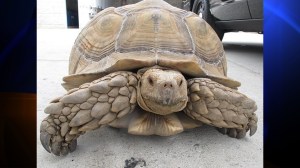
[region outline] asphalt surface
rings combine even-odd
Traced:
[[[223,42],[227,56],[228,66],[228,76],[241,82],[243,84],[238,90],[256,101],[258,108],[256,112],[258,117],[258,129],[255,135],[239,140],[220,134],[215,128],[209,126],[205,126],[187,131],[171,137],[147,136],[136,136],[128,134],[124,131],[108,127],[103,128],[89,132],[78,138],[78,145],[76,151],[64,157],[58,157],[47,152],[42,146],[39,139],[39,127],[42,120],[47,116],[43,110],[52,99],[66,93],[61,85],[63,76],[67,75],[68,69],[68,60],[72,45],[80,30],[76,29],[37,29],[37,84],[38,88],[37,111],[37,166],[45,168],[49,167],[53,167],[57,168],[61,167],[68,168],[80,167],[84,168],[88,167],[119,168],[130,168],[130,162],[136,164],[136,167],[159,168],[177,168],[220,167],[224,168],[229,167],[239,167],[252,168],[263,167],[263,36],[251,33],[229,33],[225,35]]]

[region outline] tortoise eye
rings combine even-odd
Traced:
[[[179,85],[180,87],[182,85],[183,81],[181,78]]]
[[[153,80],[149,75],[148,80],[149,84],[153,86]]]

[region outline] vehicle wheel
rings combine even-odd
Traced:
[[[210,12],[209,8],[210,8],[209,0],[200,0],[199,5],[198,3],[197,13],[200,17],[206,21],[215,31],[222,42],[222,40],[224,35],[224,31],[217,27],[215,23],[215,19]]]

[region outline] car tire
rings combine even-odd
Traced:
[[[215,23],[215,19],[211,13],[209,9],[210,9],[210,7],[209,0],[200,0],[197,8],[196,9],[197,14],[203,19],[214,29],[218,36],[221,41],[222,41],[224,35],[224,31],[217,27],[217,25]]]

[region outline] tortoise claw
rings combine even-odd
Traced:
[[[50,153],[51,153],[50,146],[51,135],[46,132],[41,132],[40,135],[40,140],[42,144],[42,145],[45,149],[46,150]]]
[[[45,149],[47,151],[50,153],[52,153],[57,156],[61,156],[60,155],[64,156],[68,154],[70,151],[70,153],[74,151],[76,151],[75,150],[77,146],[77,139],[72,140],[70,143],[63,145],[64,142],[52,142],[51,144],[51,135],[46,132],[41,132],[40,135],[40,140],[42,145]]]
[[[229,136],[233,138],[236,138],[237,136],[237,130],[235,129],[230,129],[228,135]]]
[[[238,139],[244,138],[246,135],[246,130],[244,129],[240,130],[239,129],[236,137]]]
[[[224,135],[227,134],[228,130],[227,128],[217,128],[218,131]]]
[[[256,133],[257,129],[257,125],[253,125],[251,126],[250,127],[250,136],[254,135]]]
[[[75,151],[75,150],[77,146],[77,139],[74,139],[69,145],[69,151],[71,152]]]
[[[61,155],[65,156],[66,155],[69,153],[69,150],[67,146],[63,146],[61,150]]]
[[[240,139],[245,137],[246,136],[246,132],[248,132],[244,129],[240,129],[230,128],[217,128],[218,131],[224,135],[228,135],[230,137]]]
[[[60,156],[61,148],[61,142],[54,142],[53,144],[52,142],[51,151],[54,155]]]

